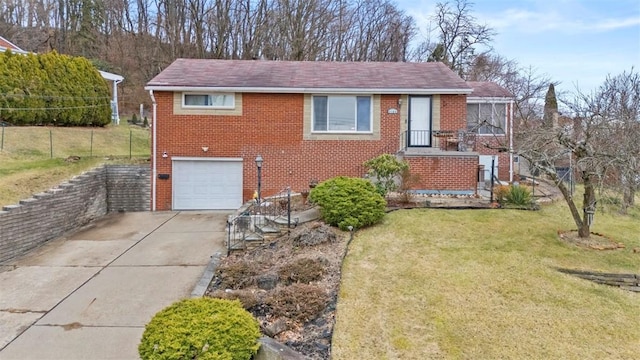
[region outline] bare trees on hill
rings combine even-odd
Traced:
[[[375,61],[408,61],[411,41],[417,28],[413,18],[402,11],[390,0],[25,0],[0,2],[0,34],[14,41],[26,50],[41,52],[56,50],[61,53],[84,56],[97,62],[103,70],[118,72],[126,76],[124,97],[135,98],[130,106],[146,98],[141,89],[142,85],[175,59],[180,57],[197,58],[294,60]]]

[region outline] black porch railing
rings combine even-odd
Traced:
[[[476,147],[476,133],[471,131],[461,130],[413,130],[402,132],[400,142],[402,150],[412,147],[428,147],[435,148],[446,151],[475,151]]]
[[[291,189],[287,188],[275,195],[261,200],[259,204],[255,201],[249,204],[246,208],[242,209],[238,215],[230,218],[227,222],[227,243],[228,255],[234,250],[245,250],[249,245],[256,244],[262,244],[266,236],[280,234],[283,227],[289,230],[292,226],[291,211]],[[296,226],[297,222],[292,225]]]

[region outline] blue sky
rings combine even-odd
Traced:
[[[633,65],[636,71],[640,72],[640,0],[475,0],[472,12],[479,22],[487,24],[496,30],[497,34],[493,42],[494,51],[509,59],[515,59],[522,66],[531,66],[539,73],[548,75],[552,80],[562,82],[557,88],[561,91],[574,92],[577,86],[583,92],[589,92],[602,83],[608,74],[614,75],[630,70]],[[399,7],[414,17],[424,36],[434,13],[437,0],[396,0]]]

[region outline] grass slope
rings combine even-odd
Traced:
[[[116,127],[94,128],[32,127],[8,127],[4,129],[4,139],[0,156],[0,206],[15,203],[30,196],[34,193],[46,190],[74,176],[103,163],[118,158],[118,162],[128,161],[131,141],[131,155],[135,158],[148,158],[150,153],[149,142],[149,129],[121,125]],[[80,162],[64,162],[68,156],[81,156]],[[53,143],[53,158],[51,158],[51,143]]]
[[[640,351],[640,298],[638,294],[594,283],[557,272],[553,267],[639,273],[640,255],[631,249],[640,246],[640,211],[636,208],[629,217],[598,213],[593,230],[612,236],[615,240],[626,244],[626,249],[611,251],[594,251],[563,243],[558,239],[557,230],[572,228],[572,222],[565,204],[560,202],[545,207],[539,212],[508,210],[407,210],[390,213],[382,224],[359,232],[351,244],[344,263],[332,352],[334,359],[609,359],[636,359]]]

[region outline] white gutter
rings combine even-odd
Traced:
[[[377,94],[409,94],[422,95],[451,94],[469,94],[474,90],[470,89],[432,89],[390,88],[313,88],[303,87],[299,88],[287,87],[205,87],[183,86],[155,85],[145,86],[145,90],[154,91],[193,92],[232,92],[255,93],[309,93],[316,94],[321,93],[352,94],[362,94],[366,93]]]
[[[478,97],[468,96],[467,98],[467,102],[470,103],[510,103],[513,101],[512,98],[504,97]]]
[[[156,133],[157,123],[156,119],[157,115],[157,105],[156,100],[153,93],[153,90],[149,90],[149,94],[151,98],[152,102],[152,159],[152,201],[151,210],[156,212],[156,196],[157,162],[157,152]]]
[[[513,112],[514,114],[513,107],[514,103],[512,99],[509,104],[510,105],[509,124],[509,182],[512,183],[513,181],[514,176],[513,171],[513,151],[514,153],[513,146]]]

